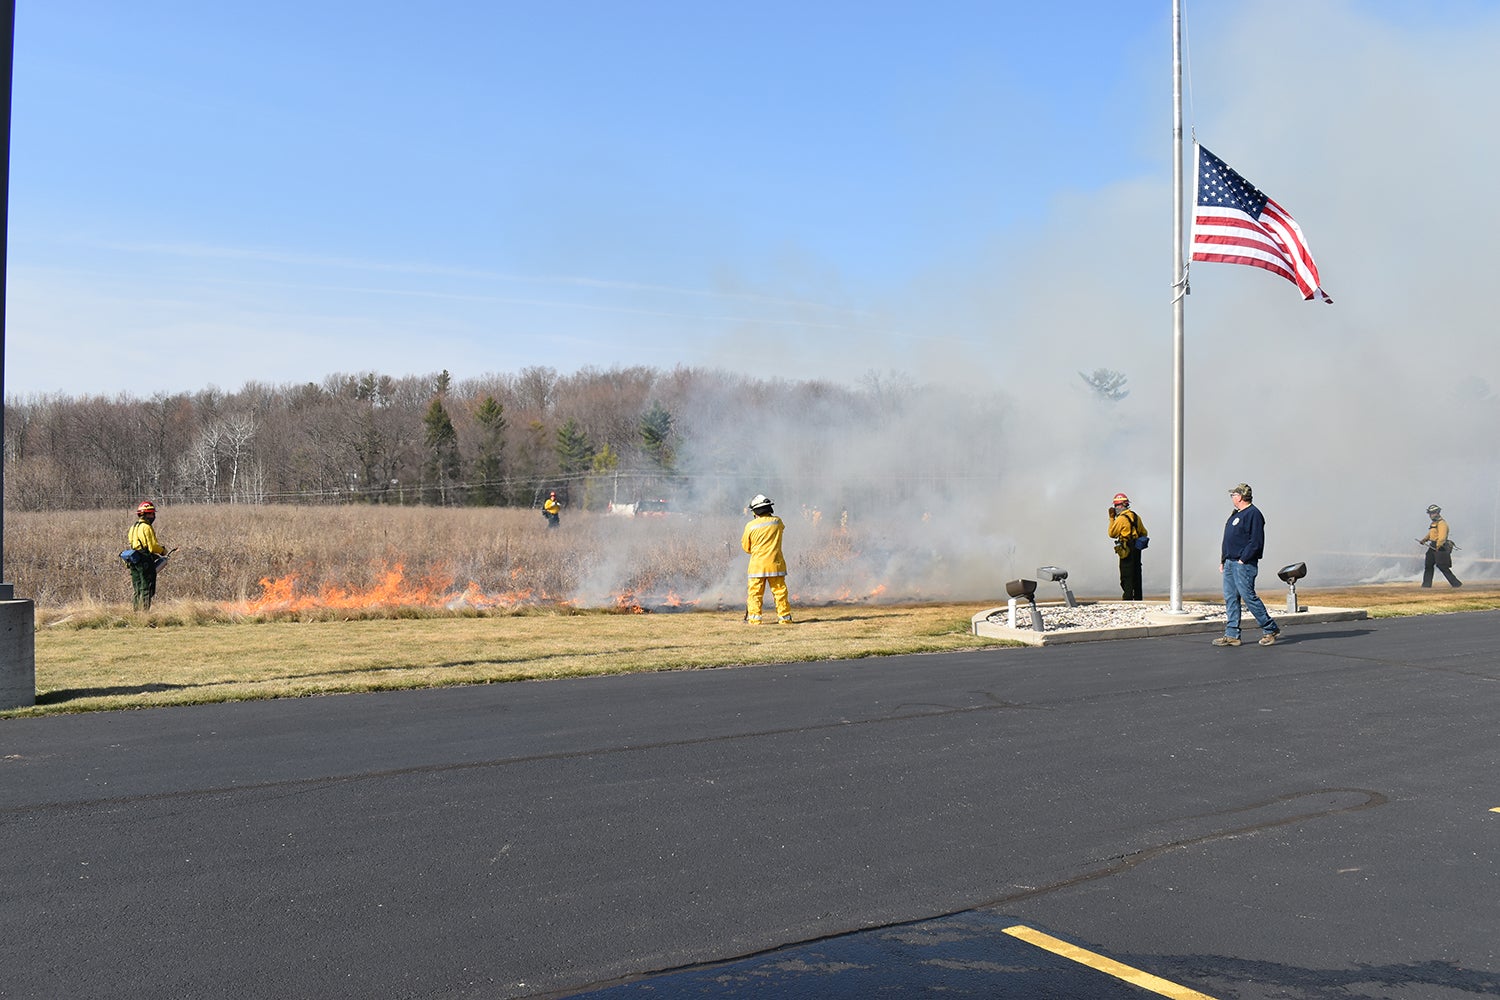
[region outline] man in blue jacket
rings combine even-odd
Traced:
[[[1215,646],[1237,646],[1241,645],[1240,634],[1241,603],[1249,610],[1264,633],[1258,644],[1265,646],[1274,645],[1282,631],[1271,618],[1255,589],[1258,564],[1264,549],[1264,519],[1259,509],[1254,506],[1252,489],[1247,483],[1240,483],[1228,491],[1233,508],[1225,526],[1221,551],[1221,576],[1227,616],[1225,634],[1213,640]]]

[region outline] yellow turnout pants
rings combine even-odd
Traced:
[[[787,587],[784,575],[768,576],[752,576],[748,578],[747,603],[747,620],[753,623],[759,623],[762,619],[762,611],[766,584],[770,585],[779,621],[788,623],[791,619],[791,611]]]

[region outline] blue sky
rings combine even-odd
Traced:
[[[1170,0],[677,3],[331,0],[18,0],[5,373],[8,394],[149,394],[317,381],[334,372],[451,373],[458,380],[530,367],[697,366],[760,376],[858,382],[870,372],[992,397],[1004,427],[946,427],[941,413],[908,413],[869,442],[791,414],[748,414],[745,423],[826,455],[828,476],[900,474],[909,456],[983,435],[1005,438],[1004,483],[950,518],[980,538],[1021,540],[1006,558],[1020,567],[1069,558],[1090,566],[1102,543],[1077,529],[1123,488],[1153,523],[1164,523],[1172,462],[1171,47]],[[1489,197],[1500,141],[1492,123],[1500,79],[1500,0],[1188,0],[1187,124],[1208,147],[1295,215],[1336,305],[1303,302],[1293,286],[1255,268],[1195,265],[1186,312],[1187,522],[1209,581],[1227,484],[1251,481],[1286,553],[1406,550],[1414,514],[1439,501],[1474,552],[1500,552],[1500,354],[1492,290],[1500,207]],[[1077,376],[1101,367],[1128,375],[1129,397],[1103,412]]]
[[[1160,166],[1166,153],[1142,143],[1142,121],[1167,114],[1162,88],[1170,6],[1143,17],[1136,5],[1098,2],[1049,13],[1039,4],[576,3],[565,6],[500,2],[110,2],[19,2],[13,140],[9,391],[147,392],[314,379],[336,369],[477,374],[543,363],[566,371],[588,364],[733,364],[738,348],[759,336],[781,340],[881,326],[887,297],[1021,221],[1042,217],[1052,191],[1088,188]]]
[[[334,371],[451,372],[459,378],[523,368],[683,364],[852,381],[868,370],[911,370],[918,378],[1006,376],[1004,359],[1031,349],[1040,323],[1063,368],[1132,365],[1095,333],[1103,318],[1137,327],[1159,318],[1170,233],[1170,2],[686,3],[286,0],[20,0],[17,23],[10,231],[7,392],[136,393],[317,380]],[[1339,198],[1355,195],[1332,153],[1388,157],[1401,142],[1390,129],[1331,123],[1329,106],[1359,74],[1425,73],[1423,61],[1394,67],[1385,47],[1413,36],[1447,60],[1495,30],[1495,3],[1262,0],[1243,4],[1188,3],[1194,111],[1209,146],[1300,216],[1336,299],[1351,283],[1332,252]],[[1256,296],[1288,297],[1262,274],[1221,279]],[[1492,70],[1479,66],[1461,85],[1492,94]],[[1299,72],[1310,108],[1289,107]],[[1489,125],[1455,116],[1454,133]]]

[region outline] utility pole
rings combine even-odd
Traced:
[[[0,710],[35,705],[35,606],[31,600],[14,600],[14,585],[5,580],[3,536],[4,522],[4,452],[0,450],[0,582],[0,651]],[[7,270],[9,181],[12,83],[14,46],[15,0],[0,0],[0,47],[0,103],[3,107],[3,128],[0,132],[0,446],[4,439],[4,359],[6,316],[5,287]]]
[[[4,63],[0,67],[0,96],[4,117],[3,132],[0,136],[0,446],[4,443],[4,379],[6,318],[5,278],[8,273],[8,206],[15,10],[15,0],[5,0],[0,5],[0,16],[5,20],[0,26],[0,45],[4,46],[0,56]],[[0,452],[0,600],[13,599],[14,589],[5,574],[4,553],[4,455]]]

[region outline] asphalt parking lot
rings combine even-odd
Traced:
[[[1137,970],[1181,990],[1222,998],[1452,998],[1500,994],[1500,665],[1494,649],[1500,614],[1476,613],[1304,626],[1273,647],[1214,648],[1198,636],[0,721],[0,834],[6,846],[0,905],[0,997],[518,997],[586,994],[855,996],[881,990],[987,996],[1049,995],[1144,996],[1120,970]],[[1007,932],[1028,927],[1100,958],[1102,966],[1061,957]]]

